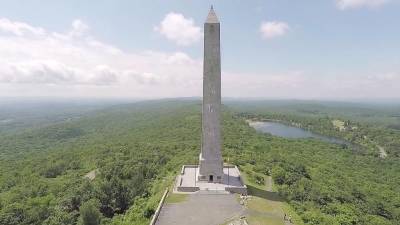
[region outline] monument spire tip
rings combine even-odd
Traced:
[[[212,4],[208,15],[206,21],[206,23],[219,23],[218,17],[217,17],[215,12],[214,9],[213,5]]]

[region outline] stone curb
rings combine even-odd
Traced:
[[[169,190],[167,187],[161,199],[156,211],[153,216],[152,221],[151,219],[150,225],[155,225],[157,221],[159,215],[162,207],[164,203],[166,197],[169,191]]]

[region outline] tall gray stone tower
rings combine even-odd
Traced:
[[[220,46],[220,24],[212,6],[204,25],[204,53],[203,76],[203,93],[202,116],[202,141],[201,152],[199,158],[199,168],[198,181],[204,181],[222,183],[224,175],[223,170],[223,162],[221,152],[220,112],[221,108],[221,69]]]

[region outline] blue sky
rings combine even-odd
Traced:
[[[400,28],[400,2],[395,0],[334,0],[312,1],[303,0],[247,1],[232,0],[207,1],[35,1],[1,1],[0,14],[0,96],[26,96],[145,97],[153,98],[163,97],[196,96],[201,95],[202,25],[212,3],[221,21],[221,29],[223,81],[223,95],[227,97],[247,97],[325,99],[378,98],[400,98]]]

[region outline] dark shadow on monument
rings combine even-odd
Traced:
[[[283,197],[279,196],[280,195],[276,192],[272,192],[260,189],[256,187],[249,185],[247,185],[247,189],[249,194],[250,195],[273,201],[275,201],[284,202],[285,200]]]

